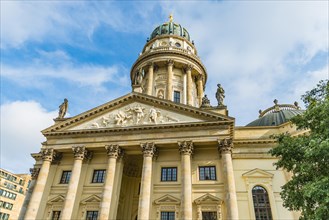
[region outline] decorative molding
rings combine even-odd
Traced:
[[[194,66],[191,64],[186,64],[184,67],[184,68],[186,72],[189,71],[193,70]]]
[[[178,142],[179,148],[180,153],[183,154],[187,154],[192,155],[193,153],[194,148],[193,143],[192,141],[184,141],[182,142]]]
[[[74,158],[77,160],[91,160],[92,156],[93,156],[92,152],[88,151],[85,147],[86,146],[74,146],[73,148],[72,146],[73,155],[74,153]]]
[[[39,174],[40,170],[40,168],[30,168],[30,172],[31,174],[32,180],[36,180]]]
[[[112,144],[110,145],[106,145],[105,148],[107,152],[107,154],[108,156],[116,159],[123,156],[124,152],[124,150],[120,147],[118,146],[120,145]]]
[[[140,146],[141,146],[144,157],[150,157],[157,156],[157,148],[156,148],[154,143],[153,142],[149,142],[147,143],[141,143]]]
[[[54,153],[54,149],[52,148],[45,148],[47,149],[42,149],[40,153],[41,153],[42,159],[44,161],[50,161],[50,163],[53,159]]]
[[[173,66],[174,64],[174,60],[172,59],[168,59],[166,62],[167,65],[169,66]]]
[[[222,140],[218,140],[219,145],[218,146],[218,150],[220,153],[221,154],[231,154],[232,152],[233,147],[233,143],[231,138],[226,138]]]
[[[54,150],[53,161],[52,159],[52,164],[54,164],[58,165],[60,162],[63,156],[63,153],[55,151]]]

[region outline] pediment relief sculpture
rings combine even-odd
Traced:
[[[188,116],[178,114],[173,112],[139,103],[133,103],[126,106],[105,114],[90,121],[82,124],[76,127],[70,129],[70,130],[83,129],[91,129],[106,128],[145,125],[167,124],[174,123],[185,122],[202,121]]]

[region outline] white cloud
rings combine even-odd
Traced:
[[[139,3],[132,3],[127,5],[116,2],[111,2],[107,1],[99,2],[76,1],[72,2],[68,1],[1,1],[1,48],[22,47],[27,41],[41,42],[48,41],[46,42],[59,41],[69,44],[83,47],[86,45],[81,43],[91,39],[96,29],[102,24],[117,31],[124,32],[135,32],[146,31],[147,25],[140,24],[136,25],[136,21],[144,17],[143,23],[151,22],[146,17],[153,12],[156,3],[148,3],[144,5],[142,10]]]
[[[45,140],[40,131],[53,124],[54,123],[52,119],[57,117],[57,112],[55,111],[48,112],[38,103],[34,101],[18,101],[14,102],[8,103],[1,105],[1,167],[16,173],[27,173],[34,163],[34,159],[29,154],[39,152],[41,147],[41,142]]]
[[[14,66],[6,64],[2,64],[1,69],[2,76],[7,78],[25,87],[36,87],[43,88],[47,85],[54,79],[61,79],[84,86],[89,86],[96,90],[100,90],[104,89],[103,84],[107,82],[116,83],[114,84],[128,83],[128,74],[121,74],[128,70],[120,66],[105,66],[89,64],[75,64],[72,58],[63,51],[58,50],[51,52],[39,51],[40,57],[30,61],[30,62],[23,65],[18,65]]]

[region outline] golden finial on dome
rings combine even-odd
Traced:
[[[172,12],[169,16],[169,22],[172,22],[173,20],[173,16]]]

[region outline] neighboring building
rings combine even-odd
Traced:
[[[23,204],[25,196],[30,184],[31,176],[27,174],[14,174],[5,170],[0,168],[0,220],[14,219],[18,219],[21,208]]]
[[[26,213],[22,212],[26,219],[159,219],[163,220],[186,219],[297,219],[298,215],[285,209],[280,194],[281,188],[290,178],[289,173],[275,169],[273,163],[277,160],[266,153],[276,144],[271,135],[289,131],[293,136],[302,134],[288,121],[293,115],[302,113],[297,104],[291,105],[279,105],[276,100],[274,106],[260,113],[260,118],[244,127],[236,127],[234,118],[229,116],[227,108],[223,103],[224,91],[219,84],[216,96],[219,105],[212,107],[204,93],[207,76],[206,69],[197,54],[197,50],[186,29],[170,20],[156,28],[152,33],[136,62],[132,65],[131,76],[133,92],[73,117],[64,118],[67,107],[67,101],[61,105],[59,117],[55,121],[54,125],[42,131],[47,140],[43,144],[40,153],[31,155],[37,160],[33,172],[35,179],[32,183],[34,190],[27,198],[29,202]]]

